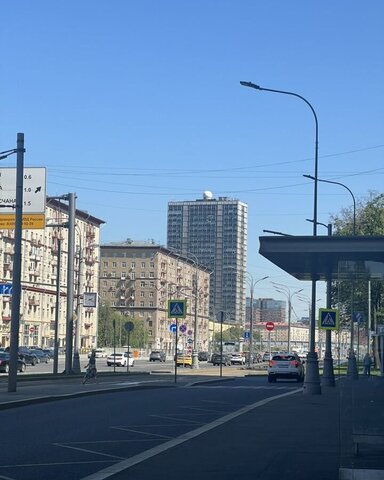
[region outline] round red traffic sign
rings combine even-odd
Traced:
[[[272,322],[267,322],[266,324],[266,328],[268,331],[272,331],[274,328],[274,323]]]
[[[32,333],[36,332],[35,331],[35,327],[34,326],[30,326],[29,328],[29,332]]]

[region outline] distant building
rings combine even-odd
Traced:
[[[168,202],[167,247],[175,250],[197,262],[208,267],[212,270],[210,282],[211,287],[210,308],[211,319],[219,320],[222,311],[225,323],[234,324],[243,324],[245,315],[245,284],[247,249],[247,205],[238,200],[225,197],[212,198],[212,192],[204,192],[203,198],[192,201],[186,201]]]
[[[252,311],[253,321],[257,323],[266,322],[284,323],[286,320],[286,302],[279,300],[275,300],[271,298],[260,298],[258,299],[253,299],[253,306]],[[251,310],[251,300],[248,296],[246,299],[246,317],[245,324],[249,329]]]
[[[168,299],[187,299],[187,318],[179,320],[179,325],[185,324],[185,332],[179,333],[178,348],[190,350],[195,337],[195,322],[196,324],[197,346],[198,350],[208,350],[210,333],[209,326],[209,269],[196,264],[191,260],[155,243],[128,241],[124,242],[105,244],[101,246],[100,281],[100,295],[101,301],[109,305],[116,311],[127,317],[131,317],[142,321],[148,337],[147,349],[160,349],[171,353],[174,348],[175,335],[170,331],[170,325],[176,321],[168,316]]]

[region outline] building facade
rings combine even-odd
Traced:
[[[160,349],[170,353],[174,351],[175,334],[171,330],[171,326],[176,320],[168,317],[168,300],[173,299],[187,300],[186,319],[179,319],[178,346],[179,350],[191,350],[195,340],[196,333],[197,350],[208,350],[209,338],[209,283],[210,271],[187,258],[159,245],[128,240],[124,242],[101,245],[101,258],[99,287],[101,300],[123,315],[142,321],[148,335],[147,350]]]
[[[65,347],[68,256],[68,229],[64,227],[68,221],[68,206],[56,200],[48,200],[45,209],[46,225],[45,229],[22,229],[22,238],[21,293],[19,345],[53,347],[57,322],[57,334],[59,347]],[[83,292],[97,292],[98,282],[98,249],[100,225],[105,222],[77,209],[75,221],[76,227],[75,244],[77,249],[74,261],[74,301],[78,327],[80,331],[81,347],[90,348],[96,345],[97,331],[97,307],[81,309]],[[0,264],[1,284],[8,285],[12,284],[14,247],[14,229],[0,230]],[[1,329],[0,346],[9,346],[12,296],[2,294],[0,298],[1,312]]]
[[[210,306],[210,316],[217,321],[220,319],[220,312],[224,312],[225,322],[232,324],[243,324],[245,317],[245,300],[246,294],[245,285],[247,250],[247,205],[238,200],[225,197],[214,198],[210,192],[204,192],[203,199],[192,201],[168,202],[167,247],[173,249],[199,263],[208,267],[212,270],[210,282],[211,289]]]
[[[270,322],[282,323],[286,321],[286,301],[275,300],[271,298],[260,298],[258,299],[253,299],[253,304],[252,311],[253,321],[257,323],[267,322],[272,321]],[[248,329],[250,324],[251,306],[251,300],[248,296],[246,299],[246,319],[245,323]]]

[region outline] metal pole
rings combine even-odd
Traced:
[[[321,394],[318,359],[315,349],[316,310],[315,306],[316,300],[316,276],[312,276],[312,306],[310,322],[310,349],[307,358],[307,372],[303,389],[303,393],[314,394]],[[318,154],[319,132],[317,115],[312,105],[302,96],[293,92],[265,88],[250,82],[241,81],[240,84],[247,87],[253,88],[257,90],[283,94],[296,97],[305,102],[310,109],[313,115],[315,123],[315,145],[314,186],[314,211],[313,236],[317,236],[317,204],[318,174]]]
[[[113,346],[114,364],[114,374],[116,371],[116,322],[114,317],[112,321],[113,329]]]
[[[17,368],[19,340],[20,312],[21,287],[22,233],[22,218],[23,196],[24,157],[24,133],[17,133],[17,158],[16,181],[16,196],[15,219],[15,235],[12,290],[11,325],[10,338],[10,353],[8,383],[8,392],[15,392],[17,387]]]
[[[291,343],[291,311],[292,307],[291,300],[291,296],[289,296],[288,301],[288,337],[287,341],[288,345],[288,352],[291,352],[291,347],[290,349]]]
[[[76,209],[75,205],[76,197],[74,193],[68,193],[68,237],[67,280],[67,300],[66,323],[66,347],[65,370],[65,374],[68,375],[72,374],[73,330],[73,317],[74,311],[73,307],[74,301],[74,254],[75,232],[75,213]]]
[[[83,263],[83,250],[81,240],[81,232],[80,235],[79,266],[78,275],[77,290],[76,317],[75,338],[74,343],[73,366],[73,372],[77,374],[81,374],[80,359],[79,353],[80,347],[81,320],[81,292],[83,269],[82,267]]]
[[[250,291],[250,320],[250,341],[249,350],[248,367],[252,369],[253,361],[253,305],[254,287],[254,283],[252,279],[252,281]]]
[[[176,316],[175,320],[176,324],[175,341],[175,345],[174,349],[175,353],[174,360],[175,364],[174,365],[174,379],[175,385],[177,382],[177,355],[178,337],[178,319]]]
[[[224,312],[222,311],[219,313],[221,314],[220,325],[221,325],[220,330],[220,377],[222,377],[222,373],[223,351],[223,328]]]
[[[129,366],[130,350],[130,330],[128,330],[128,354],[127,369],[127,373],[129,373]]]
[[[368,350],[367,350],[370,355],[371,353],[371,308],[371,282],[372,281],[368,280]]]
[[[323,372],[322,379],[322,385],[334,387],[335,383],[334,370],[332,352],[332,330],[326,330],[326,341]],[[330,269],[327,280],[326,305],[327,309],[331,309],[331,298],[332,276]],[[328,224],[328,236],[332,236],[332,224]],[[320,336],[320,330],[319,333]]]
[[[60,292],[61,270],[61,240],[62,239],[58,238],[58,248],[57,261],[56,284],[56,303],[55,314],[54,347],[54,354],[53,373],[56,374],[58,373],[58,352],[59,348],[58,333],[59,326],[60,306]]]
[[[192,355],[192,369],[199,369],[198,354],[197,350],[198,346],[197,340],[198,320],[198,274],[197,263],[194,265],[196,266],[195,281],[195,298],[194,327],[194,339]]]

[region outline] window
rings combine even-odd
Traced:
[[[134,262],[131,263],[131,268],[135,268],[136,267],[136,263]]]
[[[144,307],[144,301],[141,301],[140,303],[140,307]]]
[[[149,292],[149,297],[152,298],[154,297],[154,292]]]
[[[145,278],[145,272],[141,272],[141,276],[140,274],[141,278]]]
[[[121,265],[122,268],[126,268],[126,262],[122,262]]]
[[[146,263],[145,262],[141,262],[141,268],[145,268],[146,267]]]
[[[115,278],[116,276],[116,272],[111,272],[111,277]]]
[[[117,264],[114,260],[112,263],[112,268],[116,268],[117,266]]]
[[[154,278],[154,272],[150,272],[150,275],[149,273],[150,278]]]
[[[150,262],[150,268],[154,268],[155,267],[154,262]]]
[[[140,284],[141,287],[145,287],[146,285],[147,284],[143,281],[141,281]]]
[[[130,274],[130,279],[133,280],[135,279],[135,274],[136,273],[132,272]]]
[[[104,268],[107,268],[108,266],[108,261],[104,261],[103,264]]]
[[[141,291],[140,293],[140,297],[145,297],[145,292]]]
[[[149,302],[149,307],[154,307],[154,302]]]

